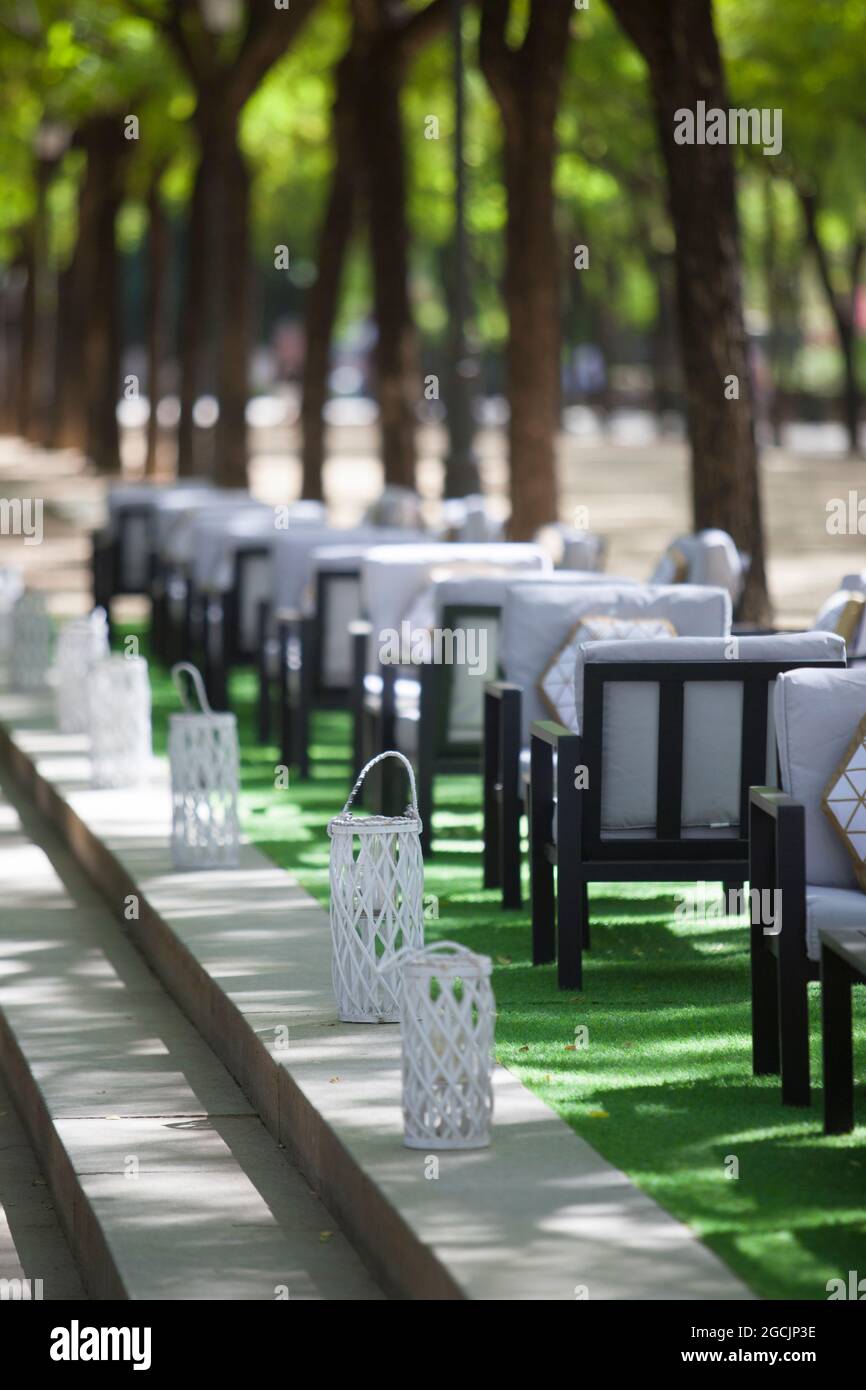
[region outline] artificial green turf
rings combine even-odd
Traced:
[[[816,1084],[810,1110],[782,1109],[777,1079],[751,1077],[748,943],[742,920],[721,918],[689,923],[675,916],[676,885],[598,885],[591,891],[592,949],[585,961],[585,989],[578,995],[557,990],[554,967],[532,968],[528,912],[503,912],[497,893],[481,890],[480,778],[454,777],[438,781],[433,856],[426,869],[426,891],[438,897],[438,918],[427,923],[427,938],[453,938],[493,957],[497,1009],[496,1056],[594,1147],[675,1216],[687,1223],[762,1297],[825,1299],[827,1280],[866,1270],[866,1112],[859,1087],[861,1123],[850,1136],[827,1138],[822,1133],[821,1092]],[[328,819],[342,808],[350,786],[349,719],[340,713],[315,718],[311,779],[275,791],[276,748],[256,745],[253,720],[255,678],[240,672],[232,681],[232,705],[238,715],[242,754],[242,819],[247,835],[325,905],[328,891]],[[179,706],[164,671],[153,669],[155,747],[164,751],[166,713]],[[866,1074],[866,990],[855,992],[856,1075]],[[813,998],[813,1081],[820,1082],[817,998]]]

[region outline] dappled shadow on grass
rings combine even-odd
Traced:
[[[426,867],[425,888],[438,899],[438,918],[427,923],[428,938],[453,938],[493,958],[497,1009],[496,1055],[589,1142],[676,1216],[692,1225],[759,1295],[780,1298],[826,1298],[826,1280],[866,1267],[866,1130],[862,1122],[850,1137],[824,1138],[818,1088],[810,1110],[783,1109],[777,1079],[751,1077],[748,935],[744,921],[725,917],[693,922],[678,916],[676,884],[603,884],[591,887],[592,949],[585,958],[585,988],[581,993],[557,990],[555,966],[532,967],[529,911],[504,912],[497,893],[481,888],[480,778],[454,777],[438,779],[433,855]],[[288,790],[273,787],[278,749],[256,747],[254,736],[254,680],[243,672],[231,685],[242,745],[243,812],[246,832],[277,863],[291,871],[324,904],[328,896],[328,820],[341,810],[351,785],[348,716],[335,712],[315,718],[312,776],[306,783],[292,776]],[[866,1072],[866,991],[855,991],[858,1076]],[[163,673],[154,671],[155,722],[177,704]],[[821,1076],[817,1025],[812,1037],[812,1081]],[[739,1163],[739,1177],[727,1177],[733,1158]]]

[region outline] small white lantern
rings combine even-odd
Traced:
[[[49,670],[51,665],[52,625],[46,606],[44,596],[40,593],[28,589],[17,601],[13,614],[12,654],[10,666],[10,671],[15,690],[22,692],[42,691],[47,687]]]
[[[402,958],[402,1056],[404,1143],[409,1148],[451,1150],[480,1148],[489,1145],[493,1101],[492,1078],[495,1002],[490,982],[492,963],[489,957],[478,955],[456,943],[444,941]]]
[[[141,656],[127,656],[115,653],[95,664],[90,676],[90,736],[93,786],[101,788],[141,785],[147,779],[152,755],[151,720],[151,696],[147,662]]]
[[[386,752],[371,760],[362,771],[340,815],[330,821],[330,918],[332,941],[332,980],[341,1022],[374,1023],[399,1022],[401,1013],[399,973],[385,970],[402,949],[417,949],[423,945],[424,918],[423,913],[424,870],[420,842],[421,828],[413,770],[401,753]],[[356,817],[349,808],[369,769],[386,757],[396,757],[405,765],[409,778],[412,799],[404,815]]]
[[[89,685],[91,672],[95,664],[109,654],[108,630],[105,610],[96,607],[87,618],[74,619],[64,624],[59,633],[54,668],[56,719],[61,733],[68,734],[88,733],[90,720]]]
[[[177,869],[235,868],[239,861],[239,824],[238,815],[239,753],[236,718],[233,713],[215,713],[211,710],[200,674],[192,664],[181,662],[172,668],[172,676],[186,712],[170,715],[168,740],[173,812],[171,847],[173,863]],[[201,712],[191,711],[180,676],[185,672],[191,677]]]

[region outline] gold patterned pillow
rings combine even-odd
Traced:
[[[825,787],[820,807],[845,846],[853,862],[854,872],[861,890],[866,891],[866,715],[863,716],[840,762]]]
[[[845,601],[844,606],[836,621],[835,627],[836,633],[844,639],[848,649],[853,652],[863,618],[866,599],[863,594],[848,591]]]
[[[586,641],[609,640],[641,640],[677,636],[676,628],[666,619],[625,619],[602,615],[589,615],[578,623],[554,656],[538,682],[538,690],[553,718],[577,733],[577,718],[575,696],[575,666],[578,646]]]

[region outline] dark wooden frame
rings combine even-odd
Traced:
[[[311,714],[318,710],[344,710],[350,707],[352,684],[341,686],[326,684],[323,663],[325,644],[324,628],[329,608],[329,587],[352,579],[360,586],[361,572],[359,568],[319,569],[315,576],[315,602],[312,614],[302,615],[295,611],[283,610],[275,615],[278,656],[278,690],[281,757],[286,766],[295,766],[302,780],[308,777],[310,768],[309,747]],[[261,621],[259,640],[259,728],[270,733],[271,686],[267,663],[266,641],[270,625],[265,614]],[[289,667],[289,655],[292,638],[296,639],[299,662],[296,672]],[[355,651],[352,630],[356,624],[349,623],[349,636],[354,674]]]
[[[448,724],[451,701],[452,667],[443,663],[429,663],[417,667],[420,687],[416,769],[419,810],[422,822],[421,847],[425,857],[432,855],[432,820],[434,809],[434,778],[441,774],[477,773],[482,755],[483,734],[478,743],[448,743]],[[364,700],[363,669],[360,681],[360,704],[356,703],[355,759],[362,764],[377,753],[396,746],[397,717],[395,691],[396,667],[381,665],[379,673],[383,682],[379,711],[369,709]],[[389,764],[382,765],[380,779],[373,778],[368,789],[370,804],[387,814],[397,814],[405,799],[405,787],[399,777],[399,770]],[[473,619],[501,619],[501,605],[457,601],[444,605],[436,623],[440,629],[453,631],[471,626]],[[359,668],[359,652],[365,655],[369,631],[356,635],[356,674]]]
[[[848,941],[832,932],[820,932],[820,960],[824,1105],[824,1128],[826,1134],[848,1133],[854,1128],[854,1097],[852,1007],[852,986],[866,984],[866,957],[863,953],[866,945],[866,932],[859,929],[851,933],[853,938],[860,938],[857,951],[846,950]]]
[[[195,642],[194,629],[196,608],[200,605],[203,677],[212,708],[227,709],[229,702],[228,684],[231,672],[237,665],[249,663],[257,659],[256,639],[250,646],[244,645],[241,628],[241,594],[248,567],[270,557],[270,546],[261,544],[248,544],[237,548],[232,554],[232,574],[229,588],[225,591],[210,591],[196,595],[191,580],[187,579],[187,599],[185,628],[187,649],[192,655]]]
[[[557,962],[560,988],[582,988],[582,951],[589,943],[588,883],[595,881],[667,881],[685,878],[741,885],[750,877],[748,822],[750,788],[765,781],[768,716],[768,684],[784,671],[810,666],[843,667],[838,661],[718,661],[620,662],[585,664],[582,733],[577,735],[551,720],[533,724],[531,732],[530,861],[532,888],[533,964]],[[705,834],[684,838],[681,819],[685,684],[730,681],[743,685],[743,712],[740,747],[740,815],[738,835]],[[606,838],[601,834],[602,764],[605,684],[636,681],[659,684],[657,812],[655,837]],[[557,841],[552,836],[554,752],[557,756],[556,776]],[[587,768],[587,788],[575,788],[575,767]],[[554,898],[554,867],[559,875]]]
[[[129,595],[146,595],[152,589],[153,573],[152,527],[153,516],[152,508],[145,505],[133,505],[120,510],[115,517],[116,533],[110,540],[100,531],[93,532],[91,538],[91,569],[94,606],[103,606],[110,624],[112,601],[114,597]],[[128,526],[134,522],[144,522],[147,535],[146,545],[148,558],[144,588],[128,589],[123,585],[123,557]]]
[[[520,768],[522,687],[513,683],[496,680],[485,685],[482,745],[483,809],[484,817],[483,878],[484,888],[501,888],[503,908],[518,909],[522,906],[520,836],[520,822],[524,801],[519,781]]]

